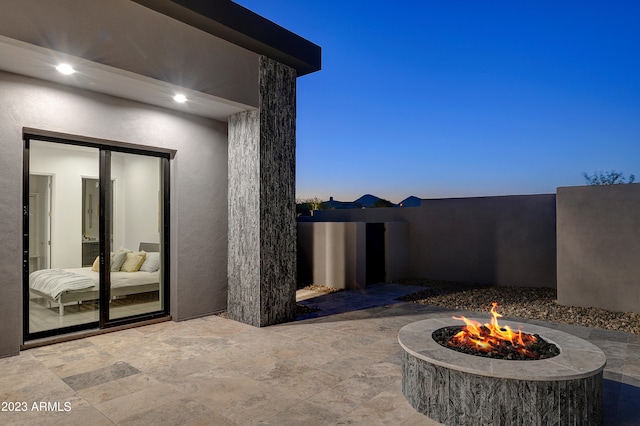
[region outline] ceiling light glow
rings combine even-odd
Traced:
[[[65,75],[70,75],[76,72],[74,68],[71,65],[64,63],[63,64],[59,64],[56,68],[56,70]]]
[[[182,94],[177,94],[173,97],[174,101],[175,101],[179,103],[183,103],[187,101],[187,98]]]

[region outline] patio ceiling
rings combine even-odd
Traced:
[[[131,72],[37,46],[0,36],[0,70],[23,75],[43,80],[76,87],[157,106],[227,122],[227,116],[253,107],[155,79]],[[73,64],[77,72],[69,76],[62,75],[55,70],[55,65],[61,62]],[[179,93],[185,95],[189,102],[178,103],[173,100],[173,96]]]
[[[129,0],[111,0],[107,2],[87,2],[83,0],[59,0],[55,2],[43,2],[39,0],[3,0],[3,12],[0,16],[0,70],[60,83],[225,121],[230,114],[257,107],[258,101],[258,54]],[[63,76],[53,69],[61,61],[69,62],[79,71],[71,76]],[[189,100],[183,104],[175,103],[172,98],[177,93],[184,93]]]

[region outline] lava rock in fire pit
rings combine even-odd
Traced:
[[[561,352],[557,346],[544,340],[540,335],[534,334],[537,341],[526,346],[527,351],[532,353],[532,356],[525,355],[517,351],[517,347],[506,341],[501,342],[499,346],[495,347],[490,351],[484,352],[469,347],[453,345],[450,343],[453,337],[462,331],[465,326],[450,326],[435,330],[432,334],[432,338],[440,345],[459,352],[471,355],[492,358],[507,360],[537,360],[551,358],[558,355]]]

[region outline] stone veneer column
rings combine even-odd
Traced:
[[[242,112],[229,117],[229,144],[228,245],[228,317],[234,320],[259,327],[290,321],[295,318],[296,264],[295,178],[296,73],[294,69],[262,56],[260,60],[259,82],[260,90],[258,110]]]

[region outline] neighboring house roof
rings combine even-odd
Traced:
[[[213,35],[255,52],[272,58],[295,69],[299,76],[321,70],[321,48],[313,43],[251,11],[229,0],[131,0]]]
[[[378,197],[370,194],[366,194],[354,201],[355,203],[359,203],[360,204],[365,208],[369,208],[374,207],[375,204],[381,201],[388,201]]]
[[[403,200],[397,205],[400,207],[419,207],[421,204],[421,199],[415,196],[409,196]]]
[[[344,202],[335,200],[331,196],[330,200],[322,203],[323,208],[328,209],[351,209],[355,208],[360,209],[363,207],[362,204],[355,202]]]
[[[382,200],[378,197],[370,194],[365,194],[353,202],[363,205],[361,206],[367,208],[368,208],[373,206],[377,201]]]
[[[352,209],[371,208],[381,201],[388,201],[370,194],[365,194],[353,202],[346,202],[334,200],[332,196],[328,201],[322,202],[322,207],[325,209]],[[409,196],[396,205],[391,204],[394,207],[419,207],[421,204],[421,199],[415,196]]]

